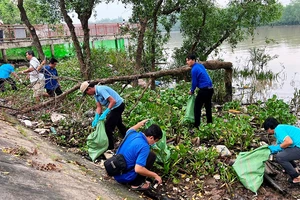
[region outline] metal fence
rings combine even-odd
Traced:
[[[24,25],[7,25],[3,24],[5,25],[0,25],[0,42],[7,42],[17,40],[31,40],[32,37],[28,28]],[[65,24],[59,24],[57,25],[35,25],[34,27],[39,38],[39,39],[62,38],[71,36],[68,26]],[[89,31],[90,36],[112,36],[120,34],[121,32],[119,23],[104,23],[102,24],[89,24],[90,33]],[[75,32],[77,36],[83,36],[84,34],[83,30],[80,24],[73,24],[75,28]]]

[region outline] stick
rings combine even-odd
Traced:
[[[269,175],[265,174],[264,173],[264,177],[267,182],[271,184],[271,186],[278,190],[278,191],[284,195],[288,194],[287,193],[287,191],[277,184]]]

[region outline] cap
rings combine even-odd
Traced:
[[[87,94],[85,93],[87,88],[88,88],[89,84],[89,82],[88,81],[84,81],[81,85],[80,87],[80,91],[84,94],[83,95]]]

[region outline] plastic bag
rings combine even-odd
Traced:
[[[194,111],[195,99],[196,99],[195,95],[190,95],[187,102],[187,105],[184,118],[183,120],[186,122],[194,123],[195,119],[194,118]]]
[[[265,163],[269,158],[270,154],[270,150],[268,149],[268,145],[264,145],[264,146],[258,148],[252,151],[248,152],[241,152],[238,156],[234,164],[233,163],[233,167],[236,172],[241,183],[248,189],[255,193],[257,193],[257,191],[261,185],[263,181],[265,168]]]
[[[166,135],[165,131],[162,131],[163,135],[162,137],[158,142],[151,146],[151,148],[156,154],[158,161],[164,163],[168,161],[170,157],[170,151],[166,143]],[[145,125],[146,128],[148,128],[154,123],[153,120],[149,120]]]
[[[96,127],[96,130],[87,137],[87,141],[88,151],[89,155],[92,160],[93,161],[106,151],[108,148],[108,140],[105,129],[104,121],[99,121]]]

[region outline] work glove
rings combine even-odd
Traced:
[[[99,120],[100,115],[96,112],[94,119],[92,123],[92,126],[93,128],[96,127]]]
[[[23,83],[22,79],[19,79],[19,82],[22,83]]]
[[[99,119],[100,120],[104,120],[109,112],[111,111],[108,107],[102,114]]]
[[[269,145],[268,148],[270,149],[271,153],[271,154],[275,154],[283,150],[282,149],[280,146],[281,145]]]

